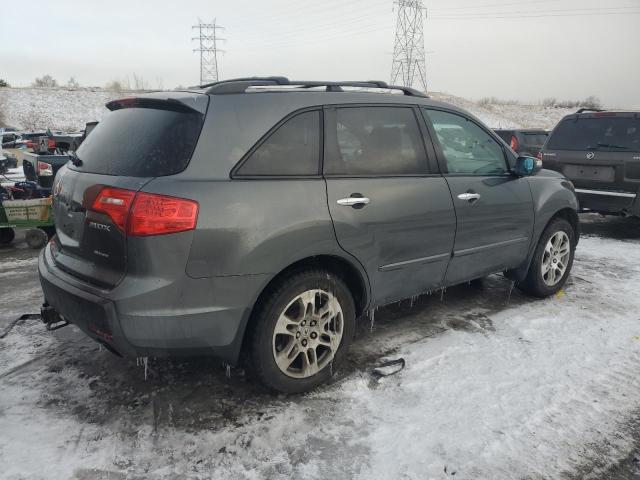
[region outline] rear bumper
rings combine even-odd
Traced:
[[[40,255],[38,268],[46,303],[52,306],[63,318],[79,327],[83,332],[116,353],[126,357],[155,356],[210,355],[219,357],[231,363],[235,363],[239,354],[246,324],[253,304],[268,279],[266,275],[250,275],[193,279],[185,275],[170,284],[162,283],[155,279],[125,279],[113,290],[102,290],[72,277],[55,266],[48,245]]]
[[[576,188],[576,193],[582,210],[588,210],[602,213],[619,214],[623,215],[640,216],[640,200],[637,193]]]

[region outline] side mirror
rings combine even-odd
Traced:
[[[528,156],[519,156],[516,161],[515,165],[512,171],[516,175],[521,177],[534,175],[539,172],[542,168],[542,161],[536,158]]]

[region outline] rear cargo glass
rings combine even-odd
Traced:
[[[640,119],[625,117],[600,117],[596,118],[567,119],[562,121],[553,133],[546,148],[550,150],[584,150],[595,149],[603,151],[640,151]]]
[[[524,137],[525,144],[530,145],[543,145],[545,142],[547,138],[547,134],[545,133],[526,133],[525,132]]]
[[[104,118],[95,128],[78,149],[77,154],[82,163],[79,167],[68,165],[73,169],[90,173],[138,177],[151,177],[172,175],[184,170],[188,164],[198,139],[205,116],[197,112],[135,107],[136,108],[124,108],[110,112]]]

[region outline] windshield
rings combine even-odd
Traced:
[[[123,108],[109,113],[95,128],[78,149],[77,156],[82,162],[75,162],[72,168],[85,172],[101,174],[140,177],[155,177],[175,174],[185,169],[190,159],[198,139],[203,123],[204,117],[201,113],[149,108]]]
[[[596,118],[567,119],[562,121],[551,136],[547,149],[552,150],[593,150],[616,151],[640,151],[640,119],[625,117],[600,117]]]

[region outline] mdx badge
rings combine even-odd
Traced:
[[[111,226],[109,225],[99,223],[92,221],[89,222],[89,227],[92,228],[99,230],[107,231],[111,231]]]

